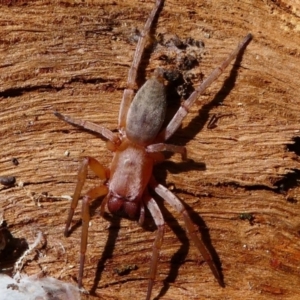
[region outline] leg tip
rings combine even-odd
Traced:
[[[68,228],[66,228],[64,232],[64,236],[67,237],[69,237],[70,233]]]

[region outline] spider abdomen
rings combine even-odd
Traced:
[[[166,109],[166,98],[164,85],[158,78],[154,77],[146,81],[144,85],[138,91],[131,104],[127,115],[126,126],[126,137],[133,142],[142,145],[148,145],[154,140],[162,126],[165,117]]]

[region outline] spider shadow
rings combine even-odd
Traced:
[[[107,260],[112,257],[120,227],[121,218],[119,216],[111,215],[105,212],[103,217],[97,212],[98,208],[100,207],[104,197],[100,197],[92,201],[89,209],[91,218],[96,217],[104,218],[106,220],[110,222],[110,225],[108,231],[108,237],[103,250],[100,258],[99,258],[95,274],[93,285],[89,292],[92,295],[97,296],[96,290],[101,279],[101,275],[104,269]],[[82,226],[82,220],[80,219],[69,229],[68,236],[70,236],[78,228]]]
[[[221,105],[234,87],[238,76],[238,72],[247,43],[237,56],[229,75],[224,82],[222,87],[210,102],[201,107],[197,116],[193,118],[191,122],[184,128],[181,128],[176,132],[181,136],[187,137],[182,144],[185,145],[190,141],[194,139],[197,134],[201,131],[208,120],[210,110],[217,106]],[[171,214],[161,205],[160,206],[163,214],[168,221],[168,226],[170,222],[176,225],[176,231],[174,226],[170,226],[182,244],[182,245],[171,259],[171,266],[168,277],[164,281],[164,285],[160,293],[155,299],[158,299],[164,295],[169,288],[171,282],[175,282],[180,265],[176,262],[184,260],[187,255],[189,246],[189,241],[185,232]],[[191,218],[194,224],[198,226],[204,243],[208,249],[218,269],[221,270],[221,262],[219,257],[211,242],[209,231],[203,219],[197,214],[193,212],[192,208],[185,203],[183,203],[185,207],[189,212]],[[173,163],[169,161],[161,164],[159,175],[155,177],[162,183],[167,176],[167,170],[172,172],[172,169],[176,173],[179,168],[184,172],[191,170],[205,170],[206,166],[205,163],[195,162],[191,160],[186,162],[182,162],[178,164]],[[176,137],[178,134],[175,134],[173,138],[170,138],[170,143],[176,144]]]
[[[97,211],[103,201],[104,197],[100,197],[92,201],[89,209],[91,218],[96,217],[103,218],[111,223],[108,230],[108,237],[103,250],[100,258],[99,258],[95,274],[93,285],[90,290],[89,293],[96,296],[96,290],[101,279],[101,275],[104,269],[107,260],[112,257],[120,227],[120,223],[121,219],[119,216],[111,215],[105,212],[102,217]],[[70,233],[72,232],[82,224],[81,220],[71,227]]]
[[[93,284],[92,288],[90,290],[90,294],[96,296],[97,296],[96,290],[97,290],[99,282],[101,281],[101,275],[104,270],[106,261],[113,256],[113,253],[119,232],[120,228],[121,217],[113,215],[109,215],[108,213],[104,213],[104,214],[103,218],[111,223],[110,224],[108,231],[108,237],[100,259],[98,261]]]
[[[159,206],[164,217],[166,223],[172,230],[181,244],[181,245],[174,255],[172,257],[170,263],[170,268],[168,276],[164,279],[162,288],[158,295],[153,299],[157,300],[165,295],[170,287],[170,283],[175,283],[180,267],[184,262],[188,254],[190,246],[190,241],[185,230],[181,226],[177,220],[169,211],[164,205],[163,201],[159,201]],[[221,268],[221,263],[219,258],[217,254],[212,245],[211,240],[209,234],[209,230],[204,221],[198,214],[194,212],[190,206],[183,202],[185,208],[188,212],[194,224],[196,224],[199,229],[200,234],[202,240],[211,254],[214,261],[219,269]],[[198,257],[202,258],[201,253]],[[204,263],[204,261],[200,264]],[[199,270],[200,273],[200,267]]]
[[[211,101],[208,103],[203,105],[200,109],[198,115],[194,117],[188,125],[184,128],[179,128],[174,136],[169,139],[170,143],[173,143],[173,140],[176,144],[175,138],[178,139],[178,135],[183,136],[188,138],[184,140],[184,145],[195,138],[195,137],[203,128],[209,119],[209,112],[215,107],[222,105],[227,96],[228,96],[235,86],[236,81],[238,76],[238,71],[240,67],[245,50],[247,46],[251,40],[241,49],[235,60],[232,68],[229,75],[225,80],[221,88]]]
[[[179,270],[180,266],[184,263],[185,258],[187,257],[190,245],[190,242],[186,233],[184,229],[180,225],[176,218],[171,214],[162,201],[158,201],[159,207],[164,217],[165,222],[173,232],[175,234],[181,245],[180,246],[172,257],[170,261],[170,268],[167,277],[163,281],[163,286],[158,295],[153,299],[157,300],[165,295],[170,287],[170,283],[174,283],[178,275]],[[161,197],[155,196],[156,199]],[[163,247],[164,243],[162,246]]]

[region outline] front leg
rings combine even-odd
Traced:
[[[248,34],[237,47],[218,67],[214,69],[208,77],[204,80],[200,86],[195,89],[195,90],[186,101],[182,103],[182,104],[172,119],[167,126],[167,127],[162,130],[157,137],[155,142],[160,142],[168,140],[177,130],[180,126],[183,120],[188,113],[190,108],[194,104],[197,99],[206,89],[208,87],[220,76],[234,58],[236,58],[250,41],[252,39],[252,35]]]
[[[126,126],[126,120],[128,111],[132,100],[134,95],[134,88],[135,88],[138,69],[139,68],[143,53],[149,39],[149,34],[153,23],[155,18],[162,6],[165,0],[156,0],[156,3],[147,20],[141,33],[135,52],[132,64],[129,71],[127,81],[127,86],[124,91],[120,107],[119,116],[118,126],[120,131],[123,132]]]
[[[69,211],[65,229],[64,234],[67,237],[69,234],[69,230],[70,226],[76,207],[77,207],[81,192],[87,176],[88,168],[89,166],[95,174],[102,180],[107,180],[108,178],[108,170],[101,165],[97,160],[91,157],[85,157],[82,162],[78,172],[78,177],[76,187],[74,193]],[[107,191],[107,187],[105,186],[105,187]]]
[[[201,254],[209,266],[214,276],[217,280],[219,284],[223,287],[224,285],[221,273],[216,266],[210,253],[201,238],[197,233],[198,233],[187,211],[179,199],[170,191],[165,187],[157,183],[153,176],[149,184],[152,189],[161,197],[166,201],[177,211],[181,214],[184,220],[186,228],[190,236],[198,250]]]
[[[82,232],[81,239],[80,260],[80,265],[78,279],[78,285],[80,289],[82,286],[83,273],[84,269],[85,256],[87,247],[88,231],[90,219],[89,205],[91,201],[92,200],[105,195],[108,193],[108,189],[105,185],[101,185],[94,188],[90,189],[87,193],[83,198],[82,205]]]
[[[156,275],[159,256],[164,234],[165,222],[163,218],[163,216],[157,204],[153,198],[149,195],[148,190],[145,195],[143,201],[147,207],[150,212],[157,227],[157,231],[155,240],[153,244],[153,249],[151,262],[149,275],[148,288],[147,293],[146,300],[150,300],[152,290],[154,282]]]

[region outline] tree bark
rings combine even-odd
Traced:
[[[195,73],[206,76],[222,62],[248,32],[253,33],[253,39],[246,49],[224,73],[198,100],[176,134],[170,139],[170,143],[187,146],[188,156],[195,162],[181,162],[179,155],[175,155],[155,169],[154,176],[183,201],[221,268],[224,277],[225,289],[218,285],[206,264],[186,235],[180,216],[157,198],[166,220],[167,227],[152,296],[161,299],[271,299],[298,299],[300,282],[299,262],[300,258],[300,191],[299,187],[300,165],[300,88],[299,84],[300,72],[300,5],[299,1],[218,1],[166,0],[157,22],[156,36],[176,35],[181,39],[191,38],[203,41],[205,46]],[[92,156],[108,167],[112,158],[103,140],[96,136],[64,123],[53,115],[53,111],[101,124],[112,130],[116,129],[120,102],[135,48],[134,28],[141,29],[154,5],[154,1],[55,1],[15,1],[0,4],[0,88],[1,176],[16,176],[17,183],[11,187],[2,186],[0,190],[3,218],[14,236],[32,243],[38,232],[42,232],[43,239],[32,256],[27,259],[22,272],[31,275],[41,272],[66,282],[73,282],[78,273],[81,229],[79,204],[72,224],[77,224],[69,238],[63,236],[64,226],[71,197],[75,187],[77,171],[83,156]],[[81,299],[144,299],[147,291],[147,278],[155,232],[150,216],[146,218],[146,230],[131,220],[99,216],[99,201],[91,206],[91,219],[83,284],[93,295],[83,295]],[[155,45],[138,82],[142,82],[162,63]],[[98,179],[90,172],[84,191],[100,183]],[[213,114],[219,116],[215,128],[206,128]]]

